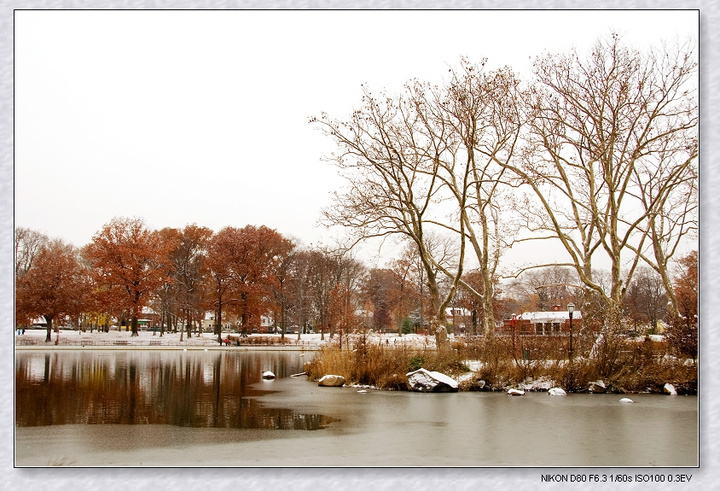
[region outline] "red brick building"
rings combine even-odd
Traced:
[[[560,310],[557,305],[552,311],[540,312],[528,312],[518,315],[514,315],[513,318],[504,320],[502,330],[502,334],[528,335],[541,336],[566,335],[570,333],[570,319],[568,311]],[[577,310],[573,312],[573,331],[576,332],[582,325],[582,314]]]

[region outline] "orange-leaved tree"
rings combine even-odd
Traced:
[[[167,281],[167,267],[168,255],[167,246],[159,233],[148,229],[141,218],[114,218],[110,223],[105,225],[93,238],[91,243],[86,246],[84,254],[94,268],[94,277],[98,287],[106,290],[131,317],[132,336],[137,336],[138,319],[158,287]]]
[[[87,286],[76,248],[60,240],[53,240],[41,246],[32,264],[26,271],[17,277],[16,286],[16,315],[18,319],[30,319],[42,316],[46,320],[47,331],[46,342],[51,341],[51,334],[54,321],[61,320],[67,316],[78,316],[82,311],[84,298],[87,290]]]
[[[679,317],[671,320],[672,325],[669,335],[669,343],[681,354],[696,359],[698,350],[698,295],[699,291],[698,274],[698,251],[693,251],[679,260],[678,273],[674,282],[674,293],[676,297]]]

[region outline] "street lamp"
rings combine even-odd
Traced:
[[[572,363],[573,350],[572,341],[572,326],[573,314],[575,306],[572,302],[567,305],[567,310],[569,314],[569,329],[570,333],[569,342],[569,358]]]

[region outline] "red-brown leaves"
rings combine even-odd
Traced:
[[[168,281],[167,270],[169,242],[165,241],[159,232],[148,230],[142,219],[115,218],[93,237],[93,241],[85,248],[85,255],[94,268],[94,277],[97,285],[108,293],[109,300],[119,303],[119,307],[127,311],[134,320],[138,318],[154,292],[163,282]],[[135,324],[132,333],[137,333]]]
[[[74,247],[58,240],[54,240],[42,246],[34,259],[32,266],[17,277],[16,288],[16,312],[18,319],[30,320],[40,316],[44,317],[48,325],[48,334],[54,320],[59,320],[67,316],[77,316],[83,311],[84,303],[83,299],[86,291],[86,280],[79,259],[77,251]]]

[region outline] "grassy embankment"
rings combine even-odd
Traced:
[[[580,342],[570,364],[566,350],[553,339],[525,339],[513,345],[511,339],[504,337],[489,339],[467,339],[453,342],[452,349],[444,353],[436,350],[409,346],[394,347],[370,342],[364,336],[358,336],[343,344],[342,350],[335,346],[323,348],[311,361],[306,363],[305,370],[311,378],[316,379],[326,374],[344,375],[348,384],[375,386],[382,389],[407,390],[406,373],[421,368],[441,372],[459,380],[460,390],[504,390],[511,387],[537,387],[558,386],[569,392],[585,392],[593,381],[602,381],[608,392],[621,393],[651,392],[661,394],[666,383],[672,383],[680,394],[697,394],[697,364],[672,356],[665,343],[654,343],[647,339],[631,341],[623,339],[606,342],[592,350]]]

